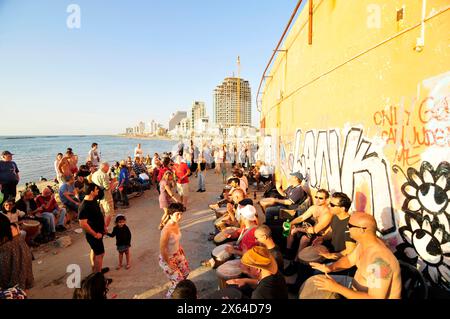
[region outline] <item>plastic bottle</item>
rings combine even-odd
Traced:
[[[288,220],[284,222],[282,226],[283,227],[283,231],[282,235],[285,237],[288,237],[290,233],[291,225],[289,220]]]

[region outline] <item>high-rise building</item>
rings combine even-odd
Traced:
[[[145,131],[145,123],[141,121],[141,122],[138,123],[138,133],[139,135],[143,135]]]
[[[169,131],[174,129],[179,124],[181,120],[187,117],[187,112],[183,111],[177,111],[177,112],[172,114],[169,120]]]
[[[214,112],[214,120],[217,125],[227,129],[233,126],[251,126],[251,91],[249,82],[243,79],[234,77],[226,77],[222,84],[218,85],[214,91],[214,104],[213,108]],[[240,91],[238,88],[238,83],[240,83]],[[240,104],[239,109],[239,115],[238,112],[238,104]],[[238,96],[238,92],[239,90],[239,98]]]
[[[194,101],[192,105],[191,118],[191,129],[194,129],[194,127],[196,120],[202,118],[206,117],[206,113],[205,104],[204,102],[196,101]]]

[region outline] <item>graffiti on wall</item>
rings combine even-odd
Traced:
[[[380,232],[384,234],[396,231],[388,164],[382,154],[374,149],[372,141],[363,136],[363,129],[356,127],[352,127],[344,135],[342,145],[339,130],[313,130],[305,132],[304,138],[301,129],[297,129],[293,157],[293,171],[301,171],[308,179],[311,187],[325,187],[332,192],[341,191],[354,198],[357,183],[364,180],[370,185],[371,209],[377,222]]]
[[[435,170],[429,162],[422,162],[419,172],[410,166],[405,175],[399,167],[394,165],[393,170],[404,174],[406,181],[401,187],[401,191],[405,198],[402,208],[404,213],[405,225],[398,229],[405,242],[396,247],[409,261],[417,266],[431,282],[444,286],[446,289],[450,289],[450,207],[449,203],[450,193],[450,164],[442,161]]]
[[[450,96],[450,72],[424,80],[418,87],[418,95],[409,102],[406,98],[402,98],[398,103],[390,103],[385,108],[376,110],[373,114],[373,122],[382,139],[385,140],[387,145],[395,145],[396,147],[393,163],[397,163],[403,166],[412,166],[421,162],[421,158],[423,147],[433,147],[438,149],[441,154],[450,148],[450,110],[449,106]]]

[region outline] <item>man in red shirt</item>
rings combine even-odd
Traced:
[[[187,205],[189,189],[189,179],[188,177],[190,173],[190,170],[184,159],[179,155],[177,158],[177,162],[174,166],[175,174],[177,178],[177,190],[181,198],[181,201],[186,208],[187,210]]]
[[[40,195],[35,199],[37,206],[45,212],[52,213],[55,217],[59,216],[56,228],[57,231],[62,231],[66,230],[65,225],[64,227],[65,222],[66,210],[65,208],[60,208],[57,203],[54,195],[50,189],[47,187],[42,190],[42,195]]]

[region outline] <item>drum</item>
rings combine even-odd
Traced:
[[[227,227],[219,233],[214,237],[214,242],[216,245],[220,245],[225,243],[228,242],[235,240],[237,238],[230,237],[232,238],[227,238],[227,234],[229,234],[231,235],[236,232],[239,228],[235,227]]]
[[[231,245],[234,243],[227,243],[218,246],[214,248],[211,254],[215,261],[215,267],[218,267],[224,263],[229,260],[234,256],[225,250],[226,247]]]
[[[217,276],[219,281],[219,285],[220,289],[223,289],[227,287],[226,281],[231,279],[235,279],[240,277],[242,273],[241,266],[241,260],[239,259],[235,259],[226,262],[217,268]]]
[[[314,279],[320,276],[325,278],[325,275],[316,275],[307,279],[302,285],[299,291],[299,299],[339,299],[340,295],[339,294],[327,291],[320,290],[316,287],[314,283]]]
[[[298,257],[299,261],[305,264],[309,264],[311,262],[321,262],[326,259],[318,254],[320,253],[324,253],[328,252],[328,250],[325,246],[321,245],[318,245],[314,246],[309,246],[303,249],[298,253]]]
[[[223,217],[223,215],[227,213],[227,207],[221,207],[219,208],[214,210],[216,215],[217,220],[218,219],[222,217]]]
[[[226,288],[218,290],[213,293],[209,295],[207,299],[243,299],[243,294],[238,288],[231,286],[226,287]]]
[[[40,232],[40,222],[36,220],[30,220],[24,220],[22,223],[22,228],[26,233],[26,242],[28,243],[34,239]]]

